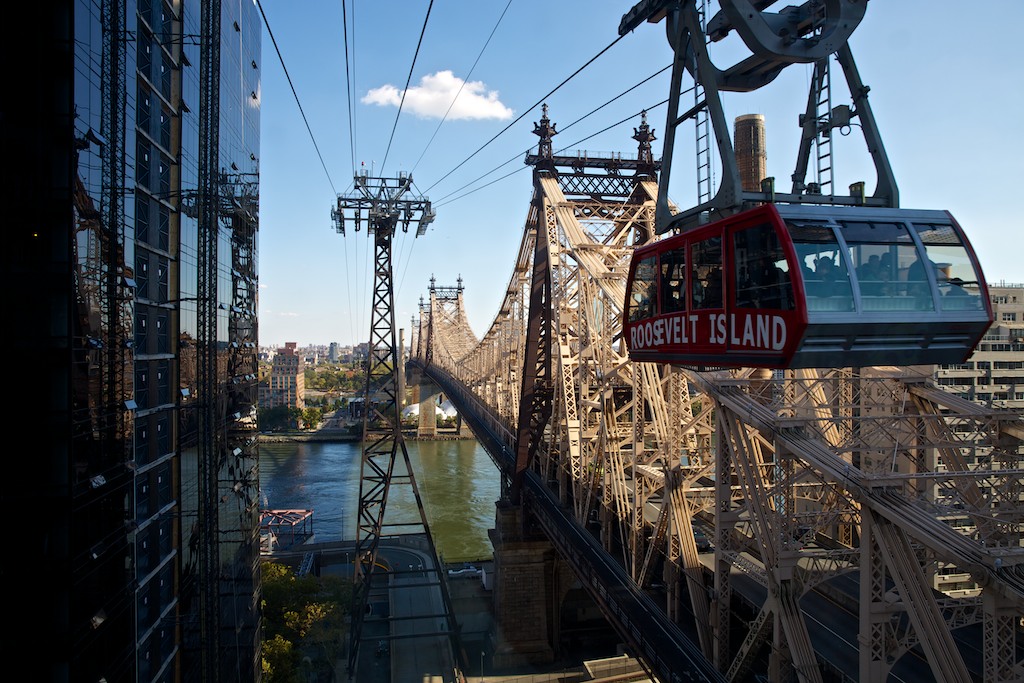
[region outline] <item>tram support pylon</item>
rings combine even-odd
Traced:
[[[378,567],[378,548],[386,526],[389,536],[423,535],[436,576],[426,578],[439,588],[444,608],[450,653],[449,661],[455,674],[466,669],[444,568],[436,551],[401,429],[401,353],[396,338],[392,257],[392,241],[398,226],[406,233],[415,219],[418,236],[423,234],[435,215],[428,200],[421,196],[411,196],[412,177],[403,173],[397,178],[372,178],[365,172],[354,177],[355,193],[338,197],[332,216],[337,232],[344,234],[347,220],[351,221],[357,231],[364,225],[374,241],[374,283],[372,295],[369,353],[364,399],[362,454],[355,552],[356,556],[348,669],[351,676],[355,674],[362,637],[362,627],[375,571]],[[408,485],[416,502],[418,519],[397,519],[394,512],[384,519],[392,483]]]

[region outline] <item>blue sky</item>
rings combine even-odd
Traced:
[[[423,237],[399,234],[394,243],[396,325],[407,330],[433,275],[438,285],[453,286],[461,275],[471,326],[482,335],[497,312],[513,267],[531,195],[531,177],[522,157],[536,142],[532,126],[542,116],[537,102],[616,39],[619,21],[634,3],[608,0],[434,0],[400,116],[399,105],[431,0],[347,0],[344,22],[341,0],[258,0],[270,27],[264,27],[261,94],[260,340],[262,345],[356,343],[369,339],[373,246],[365,231],[336,234],[329,215],[338,195],[351,192],[353,168],[363,164],[379,177],[412,172],[415,190],[433,201],[438,218]],[[872,0],[850,43],[899,186],[902,207],[948,209],[967,231],[989,282],[1024,282],[1024,226],[1018,197],[1024,190],[1024,68],[1019,57],[1019,28],[1024,25],[1024,1],[990,0],[976,5],[944,0]],[[648,107],[659,157],[666,107],[654,107],[668,96],[668,70],[576,124],[570,124],[670,64],[671,54],[662,24],[642,24],[545,100],[558,129],[555,150],[635,153],[634,118],[597,136],[593,134]],[[797,64],[759,92],[725,95],[726,119],[757,112],[766,117],[769,174],[788,192],[811,69]],[[836,187],[863,179],[874,188],[874,170],[857,130],[835,144]],[[680,206],[692,206],[695,189],[693,152],[679,145],[669,195]],[[711,53],[719,67],[731,65],[744,49],[731,39]],[[850,102],[838,67],[833,78],[834,104]],[[351,81],[346,81],[346,28]]]

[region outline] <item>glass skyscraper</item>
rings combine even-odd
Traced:
[[[7,211],[0,269],[6,323],[2,336],[9,371],[4,413],[12,430],[2,487],[4,507],[21,518],[5,544],[3,575],[9,595],[23,597],[9,616],[5,648],[10,660],[42,681],[259,681],[260,612],[258,456],[256,443],[257,265],[261,20],[253,0],[50,0],[20,4],[6,16],[13,39],[4,42],[5,85],[0,113],[0,154]]]

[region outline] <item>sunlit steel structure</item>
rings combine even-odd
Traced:
[[[944,681],[1007,683],[1021,679],[1021,615],[1024,611],[1024,426],[1020,412],[978,406],[937,387],[932,365],[705,371],[630,361],[621,339],[625,278],[633,249],[659,234],[702,222],[701,215],[771,198],[765,192],[748,197],[736,182],[724,195],[707,192],[696,210],[680,211],[667,202],[658,178],[614,161],[552,154],[553,127],[545,113],[535,129],[542,142],[528,160],[534,167],[534,191],[504,299],[489,328],[475,343],[451,317],[421,307],[412,363],[436,381],[464,414],[501,469],[511,504],[520,504],[531,525],[544,531],[628,645],[660,679],[742,680],[766,659],[770,680],[820,681],[839,673],[865,682],[883,680],[892,672]],[[760,15],[770,3],[722,2],[730,9],[709,22],[720,32],[743,22],[734,10],[742,6],[774,27],[814,23],[812,11],[858,13],[843,2],[807,3],[781,18]],[[817,625],[813,600],[828,596],[853,614],[841,657],[822,645],[838,636]],[[822,204],[897,206],[897,190],[882,151],[873,149],[880,185],[870,198],[824,194]],[[670,38],[681,25],[702,26],[704,3],[646,2],[639,21],[669,17]],[[951,569],[969,575],[979,590],[968,596],[938,592],[936,575]],[[687,627],[709,668],[702,667],[685,645],[670,655],[664,639],[675,625]],[[798,156],[797,201],[817,201],[821,183],[804,183],[811,143]],[[621,590],[607,582],[615,578],[586,547],[591,535],[629,579]],[[635,627],[650,595],[660,600],[659,616],[645,629]],[[710,555],[697,551],[693,525],[708,527],[714,546]],[[850,57],[844,38],[814,57],[822,62]],[[802,119],[812,140],[833,128],[816,116]],[[678,59],[684,63],[704,48],[678,41]],[[866,90],[856,79],[850,89],[862,115]],[[749,618],[736,611],[758,594]],[[808,112],[824,86],[815,78]],[[704,82],[703,95],[693,115],[713,96]],[[686,37],[693,43],[708,40],[702,29]],[[685,69],[672,83],[678,91]]]

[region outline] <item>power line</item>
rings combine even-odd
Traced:
[[[465,86],[471,77],[474,70],[496,31],[513,0],[509,0],[476,58],[473,64],[459,88],[448,108],[421,154],[413,166],[411,172],[415,171],[416,168],[429,148]]]
[[[355,174],[354,125],[354,112],[352,98],[349,59],[349,47],[347,13],[346,0],[342,0],[343,18],[343,30],[345,53],[346,83],[348,114],[348,123],[350,143],[350,152],[352,173]],[[354,22],[354,7],[353,9],[353,24]]]
[[[305,114],[293,83],[283,59],[282,55],[263,9],[260,0],[255,0],[258,7],[283,69],[302,117],[310,136],[326,175],[334,193],[337,194],[336,190],[314,136]]]
[[[387,159],[404,102],[412,77],[415,65],[425,32],[434,0],[430,0],[417,45],[404,89],[402,95],[389,141],[381,167],[383,172],[386,166]]]
[[[411,173],[418,165],[429,148],[465,86],[496,31],[513,0],[509,0],[502,12],[477,56],[474,62],[445,113],[424,149],[413,166]],[[405,274],[412,256],[412,252],[415,247],[417,240],[413,240],[407,258],[399,284],[398,290],[400,291],[404,282]]]
[[[634,118],[644,112],[652,111],[668,102],[668,98],[660,102],[628,116],[586,137],[580,139],[556,151],[555,155],[566,150],[624,123]],[[448,201],[444,201],[444,198],[435,206],[439,208],[454,202],[487,187],[507,178],[528,168],[523,166],[488,183],[480,186]],[[510,162],[505,162],[505,165]]]
[[[348,122],[350,146],[351,174],[355,175],[354,122],[354,109],[352,99],[351,77],[352,71],[349,61],[348,13],[345,0],[342,0],[343,18],[343,33],[345,53],[345,68],[348,113]],[[352,275],[350,267],[349,251],[347,247],[348,239],[342,240],[345,260],[345,286],[350,316],[355,314],[352,301]],[[353,30],[354,28],[354,0],[353,1]],[[354,330],[348,332],[351,337]],[[353,45],[353,58],[354,56],[354,43]]]
[[[563,133],[582,121],[626,95],[671,68],[671,63],[627,89],[565,126],[562,130]],[[530,147],[528,149],[504,162],[498,166],[437,200],[439,206],[448,198],[479,181],[503,167],[514,161],[524,154],[529,153]],[[508,177],[512,174],[508,174],[497,180]]]
[[[470,155],[433,184],[427,188],[425,192],[429,192],[433,187],[444,180],[456,170],[466,163],[500,136],[546,100],[550,95],[557,91],[622,39],[625,35],[620,35],[588,61],[574,72],[557,86],[542,97],[533,105]]]

